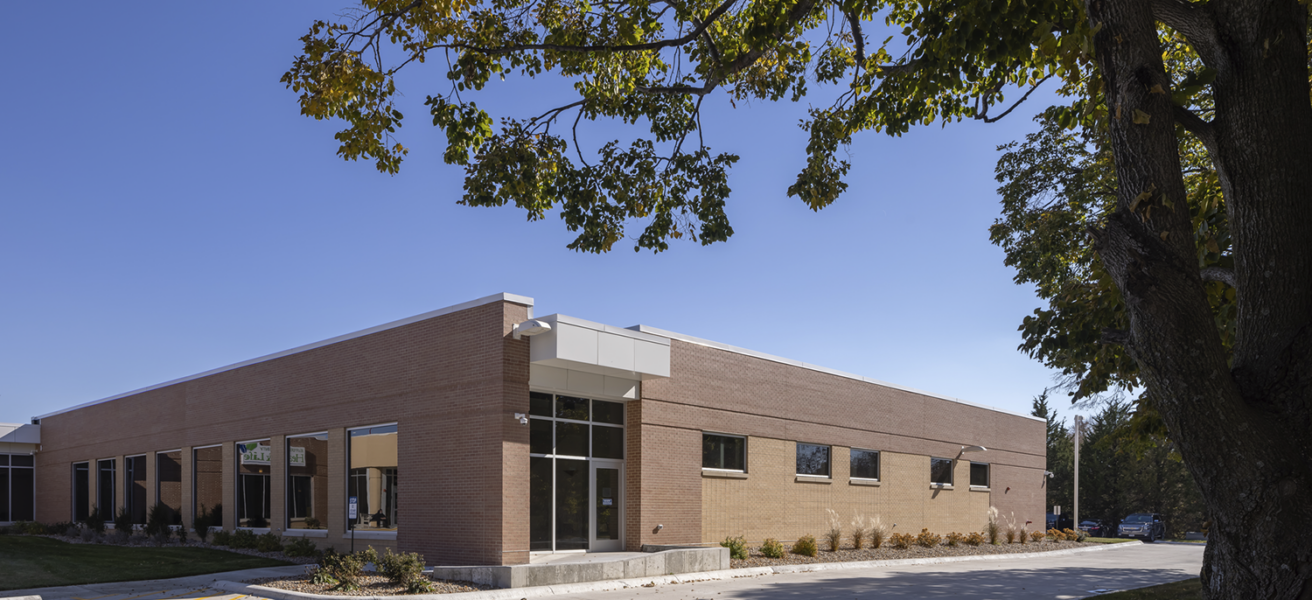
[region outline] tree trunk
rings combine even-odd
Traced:
[[[1312,598],[1312,339],[1312,106],[1309,102],[1306,9],[1293,0],[1263,2],[1236,0],[1196,5],[1170,0],[1089,0],[1091,21],[1102,26],[1095,38],[1097,64],[1105,80],[1118,182],[1118,208],[1098,234],[1095,248],[1123,294],[1131,322],[1129,349],[1204,497],[1212,523],[1202,574],[1206,598]],[[1206,143],[1220,175],[1232,233],[1239,312],[1233,355],[1222,345],[1202,286],[1179,163],[1172,105],[1156,29],[1158,17],[1185,34],[1206,63],[1218,72],[1213,88],[1217,112],[1213,122],[1192,128]]]

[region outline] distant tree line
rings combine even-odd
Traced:
[[[1080,449],[1080,520],[1095,520],[1112,528],[1128,515],[1139,512],[1160,513],[1166,521],[1167,538],[1179,538],[1189,531],[1203,531],[1207,520],[1203,500],[1175,445],[1159,433],[1142,431],[1132,425],[1134,405],[1117,399],[1104,404],[1101,411],[1086,421]],[[1034,398],[1032,414],[1047,421],[1047,469],[1054,474],[1047,479],[1046,510],[1050,513],[1055,505],[1062,507],[1063,514],[1071,515],[1073,511],[1074,453],[1073,425],[1058,417],[1057,411],[1049,406],[1046,392]]]

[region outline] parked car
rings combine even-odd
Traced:
[[[1102,537],[1103,531],[1103,527],[1101,523],[1091,520],[1085,520],[1080,523],[1079,528],[1082,531],[1093,537]]]
[[[1058,515],[1051,513],[1047,513],[1046,518],[1046,529],[1060,529],[1058,530],[1070,529],[1074,527],[1073,519],[1067,515]]]
[[[1136,538],[1146,542],[1164,539],[1165,535],[1165,524],[1159,513],[1136,513],[1128,516],[1121,522],[1117,529],[1117,537],[1126,538]]]

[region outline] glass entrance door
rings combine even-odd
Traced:
[[[590,549],[594,551],[619,551],[623,549],[622,476],[622,463],[618,461],[607,461],[595,460],[590,463],[591,479],[591,494],[590,519],[593,523]]]

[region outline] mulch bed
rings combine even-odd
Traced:
[[[832,552],[821,549],[815,557],[810,557],[788,553],[782,558],[776,559],[768,558],[761,554],[759,547],[749,547],[749,559],[731,559],[731,568],[747,568],[802,564],[944,557],[978,555],[1009,554],[1058,550],[1101,545],[1096,543],[1064,541],[1046,541],[1021,544],[1010,544],[969,546],[964,544],[953,547],[944,544],[929,548],[913,545],[906,549],[894,549],[887,545],[877,549],[864,548],[860,550],[845,548]]]
[[[315,594],[350,596],[404,595],[406,591],[404,587],[393,583],[386,577],[377,575],[366,575],[362,577],[360,589],[348,592],[332,590],[332,586],[327,584],[313,584],[310,575],[298,575],[289,577],[252,579],[242,582],[283,590]],[[455,581],[435,579],[430,577],[433,582],[433,593],[456,593],[495,589],[497,588],[464,581]]]

